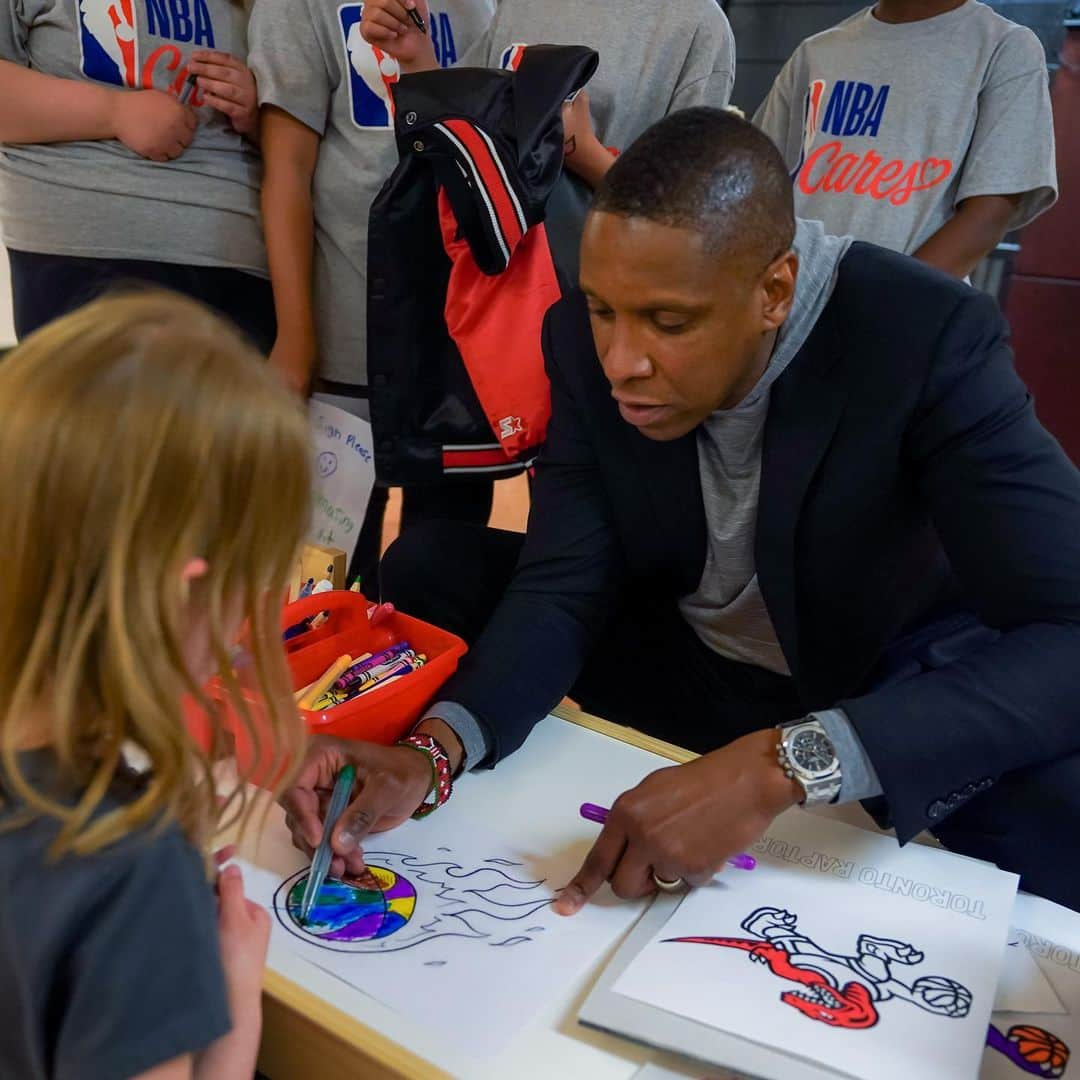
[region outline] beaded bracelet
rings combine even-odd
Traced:
[[[398,745],[410,748],[424,755],[429,761],[432,771],[432,782],[423,802],[412,815],[412,819],[421,819],[429,815],[448,801],[452,793],[452,783],[450,762],[449,757],[444,748],[435,738],[427,734],[412,734],[399,741]],[[434,795],[434,801],[427,801],[430,795]]]

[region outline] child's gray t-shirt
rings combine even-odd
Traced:
[[[312,188],[315,229],[313,300],[319,350],[318,373],[324,379],[352,385],[366,384],[367,229],[370,206],[398,163],[388,87],[398,78],[398,64],[386,56],[380,61],[359,32],[363,3],[309,4],[296,0],[256,0],[249,29],[250,64],[257,78],[260,104],[279,107],[322,137]],[[483,31],[494,13],[495,0],[441,0],[430,13],[429,30],[441,66],[453,66]]]
[[[0,830],[0,998],[4,1022],[0,1026],[0,1077],[22,1080],[126,1080],[184,1054],[196,1053],[232,1029],[221,963],[215,898],[205,875],[202,859],[175,826],[133,834],[96,853],[50,860],[45,853],[60,828],[54,820],[39,819],[29,824]],[[70,799],[56,782],[55,761],[47,750],[20,754],[23,770],[35,785],[63,801]],[[6,825],[17,804],[10,798],[0,808],[0,826]],[[123,797],[109,796],[105,809],[122,805]]]
[[[870,7],[799,45],[753,120],[776,141],[795,180],[795,206],[798,217],[820,220],[831,234],[851,236],[909,254],[916,250],[952,216],[959,202],[974,196],[997,194],[1023,195],[1009,228],[1019,228],[1052,204],[1056,196],[1054,137],[1044,51],[1035,35],[976,0],[969,0],[951,12],[914,23],[887,24],[875,18]]]
[[[178,159],[162,163],[149,162],[115,140],[0,145],[0,236],[9,248],[28,252],[88,257],[136,259],[239,269],[266,276],[266,259],[259,218],[260,159],[256,151],[196,91],[190,103],[198,106],[199,126],[193,141]],[[247,15],[243,5],[226,0],[0,0],[0,58],[52,76],[94,83],[121,91],[151,88],[178,94],[186,77],[190,53],[209,47],[245,59]]]

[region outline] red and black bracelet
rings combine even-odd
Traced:
[[[448,801],[452,793],[452,776],[449,756],[443,746],[431,735],[414,733],[399,741],[398,745],[408,747],[422,754],[429,760],[432,771],[432,783],[424,800],[412,815],[412,819],[421,819],[429,815]],[[429,801],[430,796],[434,796],[433,801]]]

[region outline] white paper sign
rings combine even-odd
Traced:
[[[439,1034],[472,1057],[491,1057],[503,1049],[519,1028],[590,964],[595,962],[641,913],[641,905],[615,902],[614,898],[592,904],[571,919],[557,916],[549,909],[555,894],[578,870],[579,849],[540,854],[457,816],[449,827],[435,815],[423,822],[410,822],[365,844],[365,859],[377,883],[327,882],[308,925],[300,925],[297,910],[307,869],[284,879],[245,863],[246,894],[272,912],[274,939],[308,961]]]
[[[1017,938],[1052,990],[1053,998],[1047,998],[1045,988],[1037,984],[1038,994],[1020,992],[1015,982],[1004,1000],[1012,1006],[1009,1011],[995,1011],[980,1074],[981,1080],[1022,1080],[1026,1076],[1073,1079],[1080,1077],[1080,915],[1060,906],[1022,894],[1016,900],[1010,941]],[[1046,1008],[1037,1013],[1030,1006]]]
[[[712,886],[693,892],[615,983],[614,991],[863,1080],[961,1080],[977,1076],[1012,911],[1017,879],[986,864],[915,845],[900,849],[894,840],[796,811],[779,817],[755,851],[759,868],[750,872],[726,871]]]
[[[314,447],[313,502],[313,519],[310,539],[316,543],[342,549],[350,559],[356,545],[375,481],[372,429],[370,424],[332,405],[313,399],[309,405]]]

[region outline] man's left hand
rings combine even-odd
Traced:
[[[756,842],[779,813],[803,799],[802,787],[783,773],[777,758],[778,732],[768,728],[743,737],[722,748],[683,765],[665,768],[653,773],[615,802],[604,828],[579,871],[554,904],[554,911],[568,916],[580,910],[605,881],[610,881],[615,895],[628,900],[655,893],[654,875],[664,881],[682,880],[693,887],[707,884],[731,856],[741,852]]]

